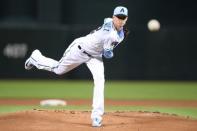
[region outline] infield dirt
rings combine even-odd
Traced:
[[[194,120],[188,117],[182,117],[174,115],[169,114],[165,114],[157,112],[118,112],[120,111],[112,112],[105,112],[103,119],[103,126],[99,128],[95,128],[91,126],[91,122],[90,117],[91,112],[87,111],[77,111],[55,110],[47,110],[34,109],[30,110],[0,115],[0,130],[3,131],[98,131],[158,131],[197,131],[197,120]],[[197,107],[197,101],[161,101],[157,100],[155,101],[151,100],[145,101],[118,101],[106,100],[106,105],[117,105],[122,106],[120,105],[139,106],[154,106],[177,107]],[[40,101],[39,99],[26,100],[6,99],[0,99],[0,106],[3,105],[38,105]],[[66,100],[69,105],[90,105],[92,100]]]
[[[197,131],[197,120],[192,120],[188,118],[185,118],[173,115],[166,114],[162,114],[157,112],[153,113],[149,112],[108,112],[104,115],[103,122],[103,126],[99,128],[91,127],[90,112],[86,111],[80,111],[50,110],[40,110],[34,109],[34,110],[12,113],[0,116],[0,129],[3,131],[96,131],[94,130],[103,131]]]

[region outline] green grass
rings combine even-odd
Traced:
[[[106,87],[107,96],[108,98],[115,99],[143,99],[147,100],[149,99],[168,100],[197,100],[197,82],[153,82],[149,81],[151,82],[144,81],[146,82],[141,81],[133,82],[127,82],[124,81],[120,82],[111,82],[107,83],[107,89]]]
[[[0,98],[17,98],[21,99],[26,98],[54,98],[77,99],[91,99],[93,90],[93,81],[61,81],[53,80],[49,81],[49,80],[44,81],[38,80],[0,80]],[[140,100],[141,99],[149,100],[148,99],[171,100],[197,100],[197,82],[165,82],[133,81],[107,81],[105,89],[105,98],[108,99],[136,99]]]
[[[74,82],[70,81],[57,81],[53,80],[49,81],[42,81],[38,80],[26,81],[21,80],[17,81],[13,80],[15,81],[0,81],[0,98],[68,98],[73,99],[90,98],[92,93],[92,87],[91,89],[92,84],[89,82],[79,81]]]
[[[106,112],[123,111],[141,111],[158,112],[171,114],[175,114],[177,115],[186,117],[188,116],[194,119],[197,119],[197,108],[184,108],[166,107],[150,107],[132,106],[106,106]],[[0,106],[0,114],[4,114],[14,112],[28,110],[39,109],[43,109],[43,110],[47,109],[48,110],[74,110],[87,111],[91,111],[91,107],[89,106],[59,106],[55,107],[45,106],[47,107],[39,106],[13,106],[9,105],[11,106]]]
[[[175,82],[153,81],[107,81],[105,89],[105,98],[108,99],[133,100],[197,100],[197,82]],[[46,80],[0,80],[0,98],[13,98],[17,99],[42,98],[40,99],[49,98],[76,99],[92,99],[93,89],[93,81],[80,81]],[[193,118],[197,119],[197,108],[193,108],[185,107],[181,108],[157,107],[147,107],[125,106],[107,106],[105,111],[114,111],[118,110],[121,111],[139,111],[139,110],[143,111],[160,112],[173,114],[177,114],[183,116],[189,116]],[[52,109],[81,110],[91,110],[91,107],[87,106],[77,106],[55,107],[51,107],[29,106],[4,106],[0,105],[0,113],[5,113],[19,111],[24,110],[28,110],[36,108],[37,109]]]

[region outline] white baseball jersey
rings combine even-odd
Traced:
[[[94,81],[94,85],[93,102],[92,106],[93,106],[91,117],[92,119],[95,117],[100,117],[103,115],[104,111],[104,84],[105,80],[104,73],[104,65],[102,59],[103,50],[107,49],[112,50],[124,39],[124,33],[122,28],[119,32],[116,30],[113,24],[112,19],[113,18],[106,18],[103,25],[99,28],[86,36],[75,39],[71,44],[66,50],[63,56],[59,62],[55,60],[42,55],[40,51],[39,50],[35,50],[27,61],[28,62],[30,61],[31,65],[33,65],[39,69],[50,71],[60,75],[66,73],[82,64],[82,63],[86,63],[87,66],[91,72],[93,76]],[[90,55],[92,56],[94,57],[90,57]]]
[[[74,40],[76,41],[74,42],[79,43],[82,48],[83,49],[91,55],[94,56],[101,56],[103,51],[103,49],[108,49],[113,50],[124,38],[124,33],[122,28],[120,31],[118,31],[116,30],[113,24],[112,19],[113,18],[105,18],[104,20],[104,24],[100,27],[89,34],[83,37],[81,37]]]

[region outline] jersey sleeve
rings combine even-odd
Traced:
[[[113,46],[111,44],[114,40],[113,39],[110,35],[111,31],[113,27],[112,23],[112,19],[110,18],[105,18],[104,21],[103,28],[102,26],[103,31],[102,29],[104,38],[103,42],[104,40],[104,45],[103,46],[104,50],[113,50]]]
[[[103,27],[103,31],[107,31],[107,32],[111,30],[112,28],[112,19],[110,18],[105,18],[104,21]]]
[[[104,21],[104,23],[102,27],[103,28],[104,44],[103,46],[104,50],[112,50],[120,43],[121,43],[124,38],[124,36],[123,27],[120,31],[116,32],[118,31],[114,31],[113,23],[111,18],[106,18]]]

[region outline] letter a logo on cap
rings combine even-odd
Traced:
[[[124,8],[123,7],[120,11],[120,12],[124,12]]]
[[[116,15],[114,16],[119,15],[123,15],[128,16],[128,9],[127,8],[122,6],[119,6],[115,8],[114,11],[113,15]]]

